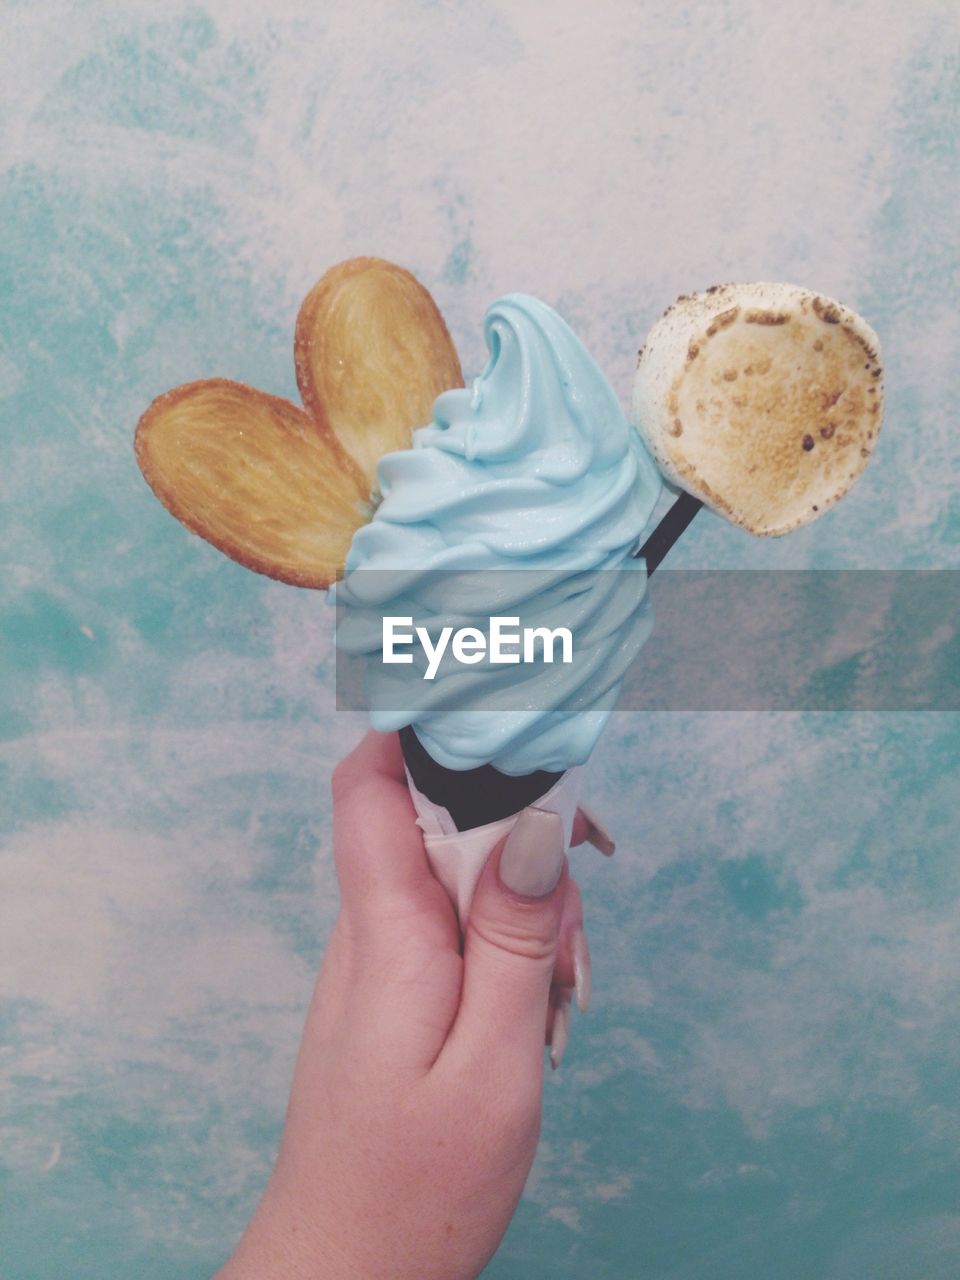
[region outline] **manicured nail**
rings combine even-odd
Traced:
[[[563,822],[559,815],[532,807],[522,811],[507,840],[502,853],[499,868],[500,879],[505,888],[515,894],[530,897],[544,897],[556,887],[562,872],[565,852]]]
[[[612,837],[599,819],[587,806],[580,804],[579,809],[587,824],[586,840],[600,852],[606,856],[613,856],[616,846]]]
[[[569,1040],[571,1017],[571,998],[569,992],[565,992],[558,1002],[554,1017],[550,1051],[551,1068],[555,1070],[561,1065]]]
[[[588,1010],[592,988],[592,969],[590,953],[585,933],[579,925],[571,934],[571,945],[576,999],[579,1010],[584,1013]]]

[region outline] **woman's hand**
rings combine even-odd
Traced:
[[[453,908],[428,866],[405,783],[397,737],[370,733],[334,773],[334,846],[342,903],[317,982],[300,1050],[279,1158],[266,1193],[222,1280],[251,1277],[449,1280],[475,1276],[492,1256],[511,1218],[534,1157],[541,1117],[545,1026],[554,1024],[554,1052],[565,1031],[573,983],[585,1002],[590,966],[582,934],[580,898],[566,868],[561,819],[536,808],[526,810],[504,844],[493,853],[477,889],[463,945]],[[589,823],[579,818],[577,835],[588,835]]]

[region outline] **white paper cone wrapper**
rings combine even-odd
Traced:
[[[425,847],[432,870],[443,885],[456,908],[461,927],[465,929],[476,886],[487,860],[495,847],[511,831],[520,813],[462,832],[457,830],[446,808],[431,801],[415,787],[408,770],[407,782],[417,813],[417,821],[423,833]],[[534,807],[558,814],[563,821],[565,846],[569,847],[580,790],[582,768],[572,768],[563,774],[551,789],[533,802]]]

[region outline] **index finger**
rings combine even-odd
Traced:
[[[444,892],[430,870],[405,778],[401,749],[396,733],[383,734],[370,730],[353,751],[334,770],[332,785],[334,804],[334,853],[343,909],[355,920],[367,920],[376,928],[397,915],[450,909]]]
[[[357,781],[374,774],[402,783],[405,791],[405,773],[398,735],[394,733],[384,734],[370,729],[355,748],[334,769],[332,784],[335,805]]]

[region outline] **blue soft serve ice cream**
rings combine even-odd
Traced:
[[[661,491],[659,475],[600,370],[564,321],[541,301],[516,293],[500,299],[487,311],[484,329],[490,360],[473,387],[446,392],[435,401],[433,422],[415,432],[412,449],[384,456],[377,470],[382,499],[372,520],[355,534],[336,601],[345,606],[337,636],[341,649],[370,655],[368,694],[373,725],[384,732],[410,723],[432,757],[443,766],[460,771],[489,763],[508,774],[564,770],[587,760],[615,703],[624,673],[652,626],[644,563],[631,557]],[[421,658],[406,666],[382,665],[382,620],[385,615],[409,617],[435,635],[445,626],[486,628],[492,615],[518,616],[525,626],[568,627],[576,640],[573,662],[444,664],[427,680]]]

